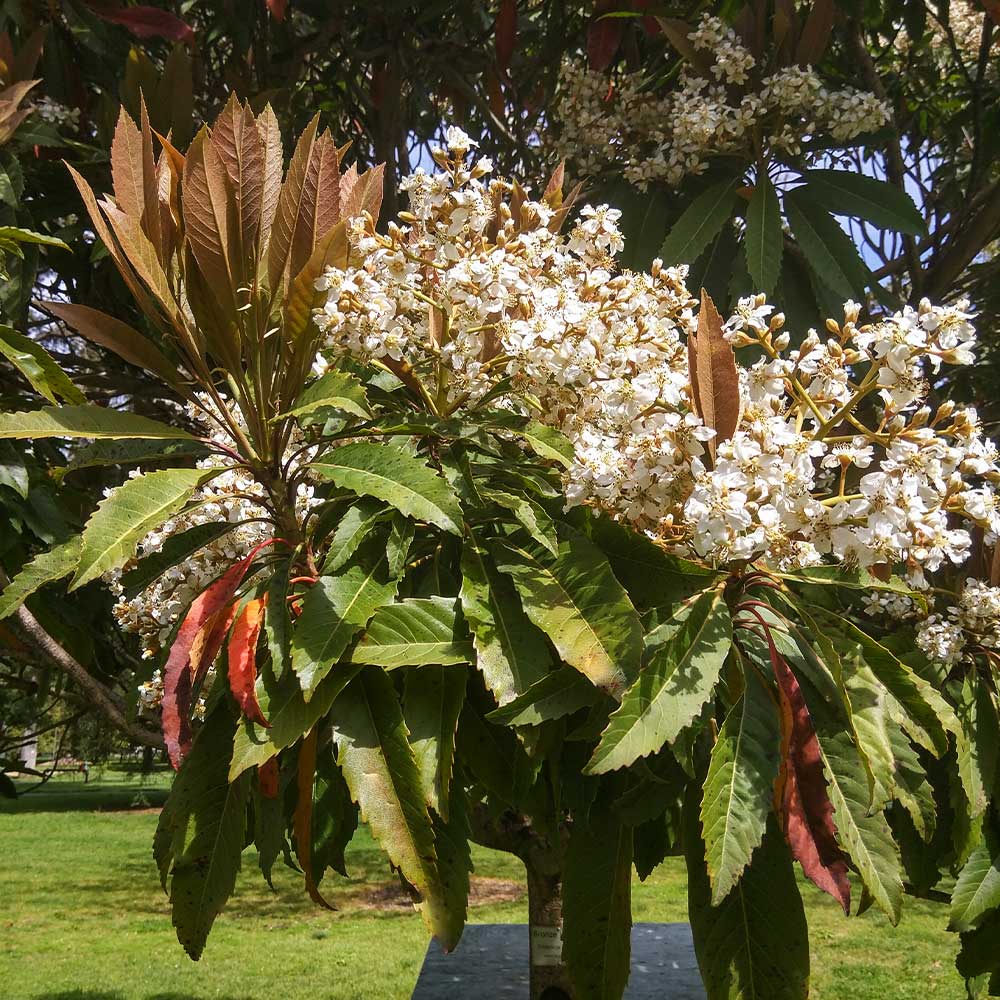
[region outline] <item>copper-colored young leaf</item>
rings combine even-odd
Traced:
[[[150,5],[139,5],[123,9],[117,9],[104,3],[89,0],[88,6],[100,19],[124,26],[138,38],[164,38],[169,40],[191,42],[195,37],[193,29],[185,22],[173,14]]]
[[[273,757],[257,767],[259,787],[262,797],[270,799],[277,799],[279,792],[279,773],[277,757]]]
[[[226,170],[206,127],[202,129],[193,141],[185,159],[182,208],[184,225],[188,244],[207,285],[228,309],[235,309],[233,273],[229,257],[231,242]]]
[[[197,635],[190,651],[189,659],[194,685],[202,680],[216,660],[236,615],[237,602],[229,602],[206,621]]]
[[[710,296],[702,289],[697,334],[689,348],[690,379],[696,408],[705,425],[717,431],[715,437],[708,442],[708,449],[714,459],[718,444],[731,438],[737,427],[740,414],[739,378],[733,349],[723,336],[723,322]]]
[[[285,307],[285,340],[293,344],[304,331],[312,320],[313,310],[319,306],[325,294],[316,291],[315,282],[328,267],[345,268],[348,260],[349,246],[345,222],[341,222],[323,237],[310,259],[291,283]]]
[[[255,692],[257,644],[265,611],[266,597],[248,601],[237,619],[228,645],[228,677],[231,691],[246,718],[266,729],[270,726],[259,706]]]
[[[297,216],[294,223],[289,254],[289,275],[294,278],[302,269],[312,256],[318,241],[338,221],[340,201],[339,184],[340,176],[336,145],[328,131],[315,138],[304,172]]]
[[[236,203],[234,217],[233,250],[236,258],[230,263],[241,285],[256,269],[256,257],[263,203],[264,173],[264,145],[253,115],[248,106],[241,105],[233,94],[212,128],[211,140],[229,176]]]
[[[317,751],[317,732],[314,727],[301,742],[299,748],[297,778],[297,798],[293,821],[293,832],[297,859],[304,874],[306,887],[309,897],[321,907],[331,910],[336,909],[323,898],[314,879],[312,859],[313,801]]]
[[[611,63],[621,43],[624,33],[625,24],[622,18],[606,18],[598,16],[613,6],[606,3],[599,3],[595,12],[595,18],[587,28],[586,47],[590,68],[598,72],[605,70]]]
[[[41,25],[22,41],[13,59],[11,76],[10,80],[27,80],[34,77],[44,46],[48,31],[48,25]]]
[[[139,129],[131,117],[123,108],[119,114],[111,149],[111,165],[114,194],[118,207],[127,215],[140,220],[145,204],[143,184],[143,160],[142,139]]]
[[[709,75],[709,61],[704,53],[695,48],[689,37],[693,29],[687,22],[682,19],[656,16],[656,21],[674,48],[690,63],[704,75]]]
[[[495,24],[495,48],[497,65],[501,72],[505,73],[508,68],[516,46],[517,32],[517,0],[501,0],[500,8],[498,12]]]
[[[804,68],[818,62],[827,46],[833,26],[836,9],[835,0],[815,0],[803,25],[796,52],[797,62]]]
[[[846,915],[850,912],[850,886],[847,863],[837,841],[834,810],[828,793],[819,743],[801,688],[787,663],[771,644],[771,661],[778,684],[782,729],[782,767],[777,788],[780,795],[780,811],[785,835],[795,859],[799,861],[806,876],[841,904]]]
[[[177,304],[156,250],[143,229],[140,216],[127,215],[108,200],[99,203],[117,239],[123,253],[127,258],[132,268],[136,272],[159,303],[166,315],[172,319],[178,315]]]
[[[210,644],[206,638],[235,595],[257,553],[256,548],[245,558],[228,569],[193,601],[178,630],[163,669],[162,727],[169,757],[174,768],[178,768],[191,743],[190,709],[196,670],[206,660],[205,653]]]
[[[553,210],[558,210],[563,204],[563,187],[565,180],[565,160],[561,160],[553,172],[540,199]]]
[[[261,242],[262,252],[266,250],[270,237],[270,233],[276,214],[283,176],[283,150],[280,126],[269,103],[257,118],[257,125],[264,149],[263,179],[261,213]]]
[[[310,122],[298,141],[279,195],[275,217],[268,247],[268,285],[273,295],[282,283],[287,272],[296,225],[302,206],[305,179],[309,166],[315,141],[319,118],[318,113]]]
[[[112,316],[84,305],[49,301],[41,304],[46,310],[66,323],[81,336],[116,353],[127,362],[152,372],[171,385],[178,386],[177,367],[154,344],[133,328]]]

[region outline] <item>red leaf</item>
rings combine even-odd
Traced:
[[[185,22],[171,13],[152,6],[142,5],[123,9],[105,0],[87,0],[88,7],[104,21],[122,25],[138,38],[163,38],[175,41],[191,42],[196,37],[193,29]]]
[[[285,19],[288,4],[288,0],[266,0],[266,5],[271,15],[276,21],[281,22]]]
[[[195,680],[206,670],[217,654],[235,611],[229,604],[260,549],[278,540],[270,540],[254,548],[248,556],[232,566],[193,601],[177,633],[163,670],[164,691],[161,718],[164,737],[171,763],[176,770],[190,747],[191,739],[190,713],[192,692]]]
[[[277,758],[273,757],[258,766],[258,778],[261,794],[267,799],[277,799],[279,792],[279,774]]]
[[[515,49],[517,36],[517,0],[502,0],[495,24],[495,47],[497,64],[502,73],[506,72]]]
[[[330,910],[336,909],[322,897],[314,878],[312,867],[312,830],[313,796],[317,750],[317,732],[314,727],[300,744],[297,777],[297,798],[293,821],[293,832],[297,858],[304,873],[307,891],[311,899],[319,905]]]
[[[799,684],[784,658],[779,654],[768,636],[772,664],[779,688],[782,725],[782,755],[784,760],[779,778],[780,809],[785,835],[795,859],[799,861],[806,876],[841,904],[846,914],[850,913],[850,885],[846,860],[837,842],[833,807],[828,795],[818,739]]]
[[[587,52],[590,66],[593,70],[602,71],[610,65],[620,45],[624,31],[624,18],[600,18],[599,14],[611,7],[603,2],[596,12],[598,18],[589,25],[587,33]]]
[[[248,601],[236,622],[228,646],[228,676],[230,688],[244,715],[252,721],[266,728],[270,725],[262,713],[255,694],[256,670],[255,666],[256,650],[266,603],[266,597]]]

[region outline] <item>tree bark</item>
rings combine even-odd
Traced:
[[[574,1000],[575,996],[567,968],[562,957],[562,867],[561,851],[527,855],[524,859],[527,875],[529,919],[530,965],[530,1000]]]

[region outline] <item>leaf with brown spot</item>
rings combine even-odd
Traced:
[[[237,619],[228,645],[228,679],[232,693],[245,717],[265,728],[270,727],[258,703],[255,691],[257,642],[259,637],[266,605],[266,596],[247,602]]]
[[[297,859],[304,873],[307,892],[311,899],[325,909],[334,910],[333,906],[327,902],[319,891],[313,876],[312,853],[312,829],[313,797],[317,752],[317,732],[314,727],[301,742],[299,748],[297,778],[297,799],[293,820],[293,832]]]
[[[784,832],[794,858],[800,862],[804,873],[817,887],[831,895],[849,916],[851,892],[846,859],[837,842],[834,809],[828,793],[819,743],[802,691],[794,674],[769,638],[771,662],[778,684],[782,734],[782,767],[776,789]]]
[[[709,295],[702,288],[697,333],[688,343],[688,354],[691,384],[696,411],[706,426],[716,430],[715,437],[707,442],[708,449],[714,461],[718,444],[731,438],[738,425],[740,413],[740,399],[739,380],[733,348],[724,338],[722,319]]]

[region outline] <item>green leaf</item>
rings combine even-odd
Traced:
[[[312,465],[315,471],[339,486],[359,494],[373,496],[388,503],[406,515],[429,522],[449,532],[461,535],[462,511],[457,499],[446,481],[416,456],[398,446],[363,442],[340,446]]]
[[[417,760],[407,738],[407,732],[392,681],[380,667],[365,667],[334,703],[331,715],[338,745],[338,762],[361,812],[362,818],[391,861],[423,897],[419,906],[429,929],[449,951],[458,943],[452,920],[448,913],[436,859],[434,827],[424,798]]]
[[[140,559],[134,567],[122,575],[120,582],[126,599],[131,600],[159,578],[167,570],[179,564],[208,544],[234,529],[236,525],[229,522],[210,522],[197,525],[180,533],[167,538],[160,549]]]
[[[365,419],[371,416],[371,410],[364,387],[356,377],[347,372],[333,370],[326,373],[310,385],[296,400],[294,408],[279,417],[299,417],[321,415],[319,411],[330,410],[337,410]]]
[[[854,244],[838,223],[825,211],[813,203],[797,189],[786,194],[785,206],[792,232],[811,267],[822,280],[840,296],[845,297],[862,294],[870,281],[870,275]]]
[[[860,217],[878,226],[917,236],[926,234],[927,230],[925,221],[909,196],[894,185],[856,172],[827,169],[803,171],[807,189],[812,200],[833,214]]]
[[[25,453],[9,441],[0,441],[0,486],[6,486],[13,490],[23,499],[27,499],[29,490],[30,482]]]
[[[81,546],[81,538],[77,536],[35,557],[31,562],[27,563],[0,594],[0,621],[18,609],[27,598],[48,583],[58,580],[72,573],[78,564]]]
[[[323,565],[323,573],[333,573],[345,565],[376,524],[390,516],[390,511],[383,502],[370,498],[363,498],[346,511],[334,532]]]
[[[808,929],[789,850],[772,816],[766,834],[738,884],[717,908],[711,905],[711,890],[698,823],[697,786],[691,784],[684,809],[685,825],[684,845],[688,874],[688,912],[694,939],[695,950],[708,1000],[804,1000],[808,996],[809,968]]]
[[[783,236],[780,207],[774,188],[768,176],[762,172],[758,177],[746,214],[745,247],[747,265],[756,290],[767,294],[772,291],[778,280],[783,249]]]
[[[194,440],[193,436],[186,431],[135,414],[92,405],[47,407],[37,410],[0,414],[0,439],[64,438],[129,439],[133,438]]]
[[[531,686],[521,695],[486,716],[488,721],[508,726],[535,725],[561,718],[583,708],[597,703],[600,699],[600,693],[585,676],[575,670],[563,667],[552,671]]]
[[[0,226],[0,240],[18,243],[25,243],[52,247],[71,251],[70,247],[62,240],[56,237],[21,228],[8,226]]]
[[[403,712],[410,743],[417,761],[425,803],[447,822],[449,818],[449,804],[457,725],[465,697],[468,671],[460,667],[448,666],[420,666],[406,672],[404,682]]]
[[[553,460],[567,468],[571,468],[574,458],[574,446],[559,430],[532,420],[527,426],[513,432],[525,439],[540,457]]]
[[[55,405],[61,399],[70,404],[86,404],[86,397],[73,383],[56,361],[41,345],[8,326],[0,325],[0,351],[21,373],[34,389]]]
[[[630,765],[640,758],[656,752],[667,742],[672,742],[696,718],[716,687],[720,672],[732,646],[732,623],[722,592],[716,588],[703,594],[693,605],[682,626],[668,642],[656,648],[614,713],[587,767],[587,773],[603,773]]]
[[[956,734],[956,759],[959,774],[972,818],[979,817],[985,811],[992,796],[998,769],[998,754],[1000,750],[1000,723],[989,688],[978,675],[972,674],[963,678],[954,701],[959,723]]]
[[[951,902],[950,929],[964,932],[972,930],[980,924],[985,916],[1000,906],[1000,837],[990,825],[986,825],[984,839],[973,851],[960,873],[953,892]]]
[[[712,886],[712,906],[718,906],[732,890],[763,839],[772,805],[772,790],[779,771],[781,738],[779,719],[774,700],[752,667],[745,672],[746,687],[743,695],[727,716],[712,751],[700,813],[708,870]]]
[[[823,565],[800,569],[794,572],[784,573],[772,571],[772,575],[784,580],[801,584],[840,587],[861,591],[876,591],[903,594],[909,596],[913,595],[913,589],[897,576],[890,577],[888,581],[881,580],[864,569],[854,569],[839,565]]]
[[[292,631],[292,622],[286,599],[289,591],[289,578],[291,574],[291,560],[286,560],[277,565],[267,585],[267,606],[264,622],[265,637],[271,661],[271,672],[279,679],[290,665],[290,650]]]
[[[500,574],[484,555],[474,534],[464,544],[461,557],[462,581],[460,597],[464,616],[472,631],[478,669],[500,706],[507,704],[547,675],[552,659],[543,635],[525,615],[511,581]]]
[[[234,890],[244,848],[249,783],[245,775],[230,783],[227,778],[235,722],[224,701],[218,704],[199,733],[173,784],[168,800],[160,816],[154,840],[154,852],[165,888],[169,877],[173,921],[179,940],[192,959],[200,958],[213,922]]]
[[[553,561],[539,552],[529,552],[498,540],[493,543],[494,558],[499,569],[511,576],[530,620],[548,636],[564,661],[584,674],[595,685],[614,695],[621,692],[628,681],[637,674],[642,648],[642,629],[635,610],[600,550],[582,536],[574,534],[559,544],[559,558]]]
[[[358,808],[351,798],[351,794],[342,773],[336,764],[333,748],[328,745],[318,753],[314,779],[310,860],[313,880],[317,886],[321,882],[327,869],[331,868],[347,878],[345,851],[358,826]]]
[[[375,613],[363,637],[350,656],[352,662],[375,665],[390,669],[409,666],[462,664],[474,662],[475,652],[460,619],[456,602],[453,598],[434,597],[430,598],[412,598],[380,607]]]
[[[867,777],[857,750],[845,732],[826,738],[820,733],[820,742],[829,782],[827,791],[834,809],[834,820],[839,840],[857,868],[867,890],[894,925],[899,921],[903,897],[901,862],[890,829],[881,811],[868,816],[869,790]]]
[[[865,811],[876,811],[885,807],[892,796],[895,780],[894,774],[895,764],[891,730],[895,725],[889,714],[885,688],[880,684],[866,664],[858,658],[846,657],[842,662],[843,688],[851,714],[851,719],[869,790],[869,800]]]
[[[534,540],[550,551],[554,556],[558,556],[558,537],[555,523],[542,506],[524,496],[518,496],[501,491],[491,490],[489,494],[490,500],[511,511],[519,522]]]
[[[147,533],[163,524],[165,520],[182,508],[196,488],[217,475],[222,470],[214,469],[170,469],[146,473],[125,482],[102,501],[84,528],[79,564],[69,590],[75,590],[106,572],[121,566],[134,555],[138,544]]]
[[[383,559],[369,554],[368,558],[351,565],[335,575],[321,577],[311,588],[302,603],[302,612],[293,631],[291,645],[291,661],[293,672],[299,679],[305,700],[309,701],[320,683],[341,658],[356,635],[363,630],[378,609],[392,600],[396,590],[396,581],[388,577]]]
[[[196,440],[185,441],[129,439],[125,440],[98,440],[74,450],[63,474],[86,468],[109,466],[133,466],[152,461],[158,462],[183,457],[203,457],[207,452],[205,446]]]
[[[721,230],[731,217],[736,203],[736,186],[738,178],[730,178],[707,189],[692,202],[675,223],[664,241],[659,255],[668,266],[683,263],[692,264]]]
[[[631,903],[631,872],[633,853],[633,830],[618,818],[612,808],[591,809],[588,823],[574,822],[567,847],[563,890],[564,914],[562,954],[579,996],[592,1000],[620,1000],[628,980],[630,969]]]

